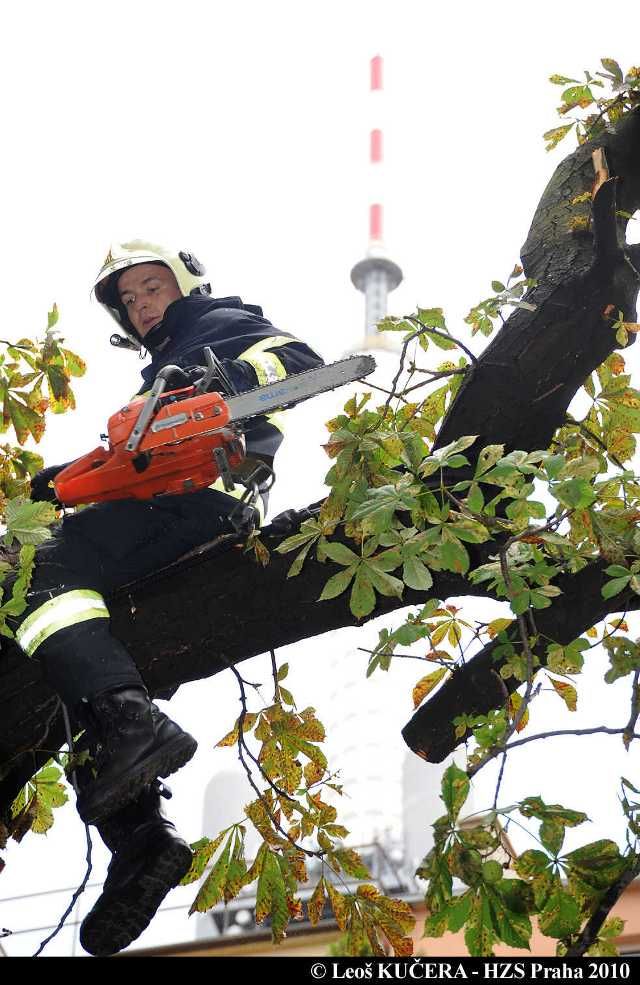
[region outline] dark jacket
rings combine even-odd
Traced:
[[[167,309],[162,322],[145,337],[144,344],[152,356],[152,362],[142,370],[143,385],[138,393],[143,394],[149,390],[157,373],[166,365],[174,364],[184,368],[196,365],[205,365],[204,348],[209,346],[221,362],[237,391],[241,392],[323,364],[323,359],[308,346],[288,333],[276,329],[257,306],[243,304],[239,297],[216,298],[194,295],[174,301]],[[272,460],[283,439],[281,419],[283,414],[271,414],[250,420],[246,431],[247,455]]]

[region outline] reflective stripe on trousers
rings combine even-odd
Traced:
[[[45,602],[29,615],[20,625],[16,631],[16,642],[29,657],[33,657],[38,647],[58,631],[91,619],[102,618],[109,619],[109,612],[102,595],[95,591],[87,589],[80,589],[64,593]]]

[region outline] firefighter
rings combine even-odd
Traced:
[[[218,481],[213,487],[182,495],[162,495],[146,501],[134,499],[97,503],[64,517],[49,540],[39,547],[25,612],[15,623],[16,640],[26,654],[40,663],[44,677],[85,732],[85,741],[92,755],[92,767],[79,770],[78,810],[84,822],[95,824],[113,856],[102,895],[81,927],[81,943],[90,953],[105,955],[123,949],[143,931],[170,889],[178,883],[190,866],[191,852],[159,810],[162,785],[159,780],[181,768],[195,753],[196,741],[152,704],[140,673],[124,645],[110,633],[107,599],[115,590],[170,563],[219,534],[254,526],[266,506],[268,482],[261,483],[262,496],[254,508],[241,502],[242,486],[230,495]],[[178,367],[172,389],[201,377],[205,364],[204,347],[210,347],[219,361],[221,377],[211,388],[242,392],[322,364],[321,358],[304,343],[274,328],[257,306],[244,304],[239,297],[213,298],[203,267],[191,252],[172,252],[150,242],[135,241],[111,247],[94,285],[95,298],[118,325],[110,342],[121,348],[147,351],[152,360],[142,371],[141,395],[149,390],[158,372],[169,364]],[[246,461],[272,475],[273,459],[283,439],[281,415],[256,418],[246,433]],[[32,499],[56,502],[51,481],[64,466],[44,469],[32,481]]]

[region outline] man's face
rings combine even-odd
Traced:
[[[149,263],[132,266],[119,277],[117,287],[121,301],[133,326],[142,338],[161,321],[169,304],[183,296],[173,273],[167,266]]]

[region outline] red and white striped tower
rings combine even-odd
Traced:
[[[384,159],[381,102],[383,94],[383,57],[377,54],[370,62],[370,100],[374,111],[373,119],[374,125],[370,132],[370,166],[372,197],[369,206],[369,242],[366,257],[354,266],[351,272],[351,279],[356,288],[365,294],[365,334],[367,347],[374,343],[374,339],[379,339],[376,333],[376,325],[387,313],[387,294],[399,285],[403,276],[400,267],[384,255],[383,232],[382,175]]]

